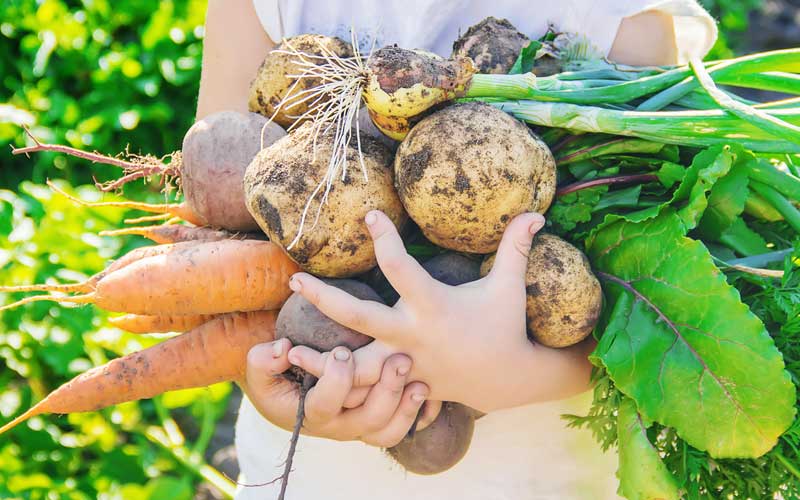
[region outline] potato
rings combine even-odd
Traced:
[[[388,453],[409,472],[422,475],[429,475],[441,473],[456,465],[467,453],[473,436],[475,418],[473,410],[461,404],[444,401],[441,411],[433,423],[426,428],[418,431],[412,436],[408,436],[395,446],[387,449]]]
[[[510,71],[517,59],[522,49],[530,43],[528,37],[521,33],[507,20],[489,17],[469,28],[454,44],[451,58],[464,57],[470,57],[478,69],[480,73],[506,74]]]
[[[455,286],[474,281],[480,279],[480,263],[477,261],[456,253],[450,252],[446,252],[425,261],[422,266],[434,279],[448,285]]]
[[[266,147],[287,134],[276,124],[270,124],[264,129],[268,119],[254,113],[245,114],[232,111],[224,111],[210,115],[194,124],[184,136],[182,150],[181,183],[186,202],[193,212],[201,218],[205,225],[232,231],[250,231],[258,229],[258,225],[248,211],[245,202],[243,183],[245,170],[261,148],[263,131],[263,142]]]
[[[364,218],[369,211],[375,209],[383,210],[396,226],[402,226],[407,217],[393,186],[390,151],[376,140],[367,136],[361,136],[361,149],[369,180],[364,180],[354,140],[348,151],[348,176],[342,181],[340,176],[334,180],[327,201],[322,207],[315,226],[315,220],[322,196],[321,191],[311,203],[301,239],[287,252],[303,269],[318,276],[339,278],[351,276],[367,271],[376,265],[373,245]],[[307,123],[259,153],[247,169],[244,183],[248,209],[271,240],[286,249],[298,234],[302,215],[307,202],[326,174],[333,147],[332,134],[320,135],[316,143],[316,155],[311,141],[312,125]]]
[[[540,233],[535,236],[529,256],[526,277],[528,335],[544,346],[559,348],[574,345],[586,338],[592,331],[600,316],[603,296],[599,282],[592,272],[587,258],[581,251],[557,236]],[[494,255],[487,258],[481,267],[481,275],[487,275],[494,261]]]
[[[429,240],[442,247],[463,252],[490,253],[497,249],[504,230],[513,217],[528,211],[545,212],[554,198],[556,185],[556,169],[553,157],[547,146],[522,123],[503,112],[487,104],[472,102],[450,106],[427,117],[414,127],[399,147],[394,165],[397,191],[408,213]]]
[[[291,48],[302,53],[317,56],[323,55],[323,49],[342,57],[350,57],[354,56],[352,46],[338,38],[314,34],[304,34],[285,39],[267,55],[250,87],[249,98],[249,109],[270,118],[275,114],[274,121],[286,128],[294,124],[297,118],[306,112],[315,99],[302,103],[298,103],[298,95],[306,90],[323,85],[321,78],[292,78],[288,75],[303,75],[304,69],[296,64],[292,55],[282,52]],[[288,93],[289,97],[284,106],[279,106]]]

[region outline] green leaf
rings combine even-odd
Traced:
[[[737,218],[733,222],[719,237],[719,241],[740,254],[746,256],[751,256],[764,254],[770,251],[763,237],[748,227],[746,223],[741,218]]]
[[[152,480],[148,483],[145,489],[146,494],[145,498],[152,500],[160,500],[164,499],[177,500],[191,500],[192,496],[192,490],[187,479],[178,479],[166,476]]]
[[[661,216],[637,223],[618,221],[595,233],[588,243],[590,258],[605,283],[611,311],[599,344],[592,356],[592,361],[605,367],[618,388],[634,400],[644,417],[675,429],[688,443],[717,457],[758,457],[769,451],[794,419],[795,388],[784,368],[783,358],[760,320],[741,302],[738,291],[729,285],[702,244],[685,236],[685,223],[673,209],[667,209]]]
[[[627,188],[621,189],[606,193],[602,197],[593,210],[601,210],[611,208],[633,208],[637,207],[642,188],[642,185],[638,185]]]
[[[548,220],[557,226],[561,231],[572,231],[578,224],[590,221],[598,203],[599,203],[602,195],[608,191],[608,186],[597,186],[599,187],[585,189],[562,196],[553,205],[547,213]]]
[[[522,49],[517,59],[512,67],[509,71],[509,74],[519,74],[531,72],[535,64],[538,52],[542,47],[542,43],[538,41],[531,41],[527,46]]]
[[[699,235],[704,239],[718,241],[720,237],[740,216],[744,210],[745,205],[749,192],[748,188],[749,182],[747,171],[741,168],[732,168],[728,174],[717,182],[711,190],[708,199],[708,206],[697,228]]]
[[[630,500],[679,500],[680,496],[676,480],[662,461],[656,449],[651,443],[647,435],[647,427],[638,412],[635,403],[629,398],[623,398],[620,404],[618,412],[619,464],[617,475],[620,481],[619,494]]]

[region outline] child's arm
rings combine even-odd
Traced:
[[[366,221],[373,238],[378,262],[387,278],[402,298],[393,308],[357,299],[305,273],[295,274],[289,285],[337,322],[376,338],[375,342],[355,352],[355,378],[357,386],[373,384],[387,355],[400,352],[408,354],[414,362],[410,379],[428,383],[431,399],[459,402],[485,412],[537,402],[560,399],[585,391],[589,386],[591,367],[587,357],[594,345],[591,340],[567,349],[549,349],[531,342],[526,335],[526,312],[525,274],[532,237],[545,223],[540,214],[523,214],[514,219],[506,230],[490,274],[481,280],[456,287],[447,286],[435,280],[406,252],[397,230],[382,212],[369,212]],[[323,365],[324,356],[305,347],[294,347],[288,360],[316,374]]]
[[[265,57],[274,45],[260,24],[251,0],[209,0],[205,26],[201,78],[196,119],[200,119],[212,113],[227,110],[247,112],[249,85]]]

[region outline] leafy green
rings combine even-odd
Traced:
[[[647,435],[647,426],[637,411],[635,403],[629,398],[625,398],[620,402],[618,419],[619,451],[619,467],[618,476],[620,480],[619,492],[630,500],[679,500],[680,496],[675,479],[662,461],[657,450],[651,443]]]
[[[517,74],[528,73],[532,71],[535,65],[537,57],[537,54],[542,47],[542,42],[534,40],[522,49],[511,69],[509,70],[509,74]]]
[[[685,236],[687,216],[668,208],[660,216],[636,223],[622,220],[607,226],[595,234],[589,243],[590,257],[595,267],[603,272],[611,314],[592,360],[605,367],[619,389],[634,400],[643,416],[674,428],[684,440],[716,457],[757,457],[769,451],[794,419],[795,388],[784,368],[783,359],[763,325],[739,299],[739,294],[724,281],[703,245]]]

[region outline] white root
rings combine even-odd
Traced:
[[[299,124],[307,121],[312,124],[312,130],[307,140],[311,142],[312,160],[316,159],[318,139],[320,135],[333,134],[333,150],[324,176],[305,204],[296,236],[286,248],[290,250],[301,240],[312,203],[322,194],[311,229],[317,226],[323,206],[327,203],[329,193],[336,179],[345,180],[348,173],[347,153],[353,138],[354,129],[360,168],[366,182],[368,176],[362,153],[360,128],[358,118],[362,100],[362,94],[368,75],[367,65],[373,49],[365,60],[359,50],[355,30],[351,28],[351,41],[354,51],[354,57],[342,57],[319,43],[319,55],[300,52],[287,41],[286,48],[278,51],[293,58],[293,64],[302,70],[299,74],[287,75],[296,80],[267,123],[271,123],[280,110],[287,111],[301,104],[307,104],[307,111],[293,118],[297,121],[287,130],[292,131]],[[321,85],[295,93],[293,92],[301,81],[310,78],[322,81]]]

